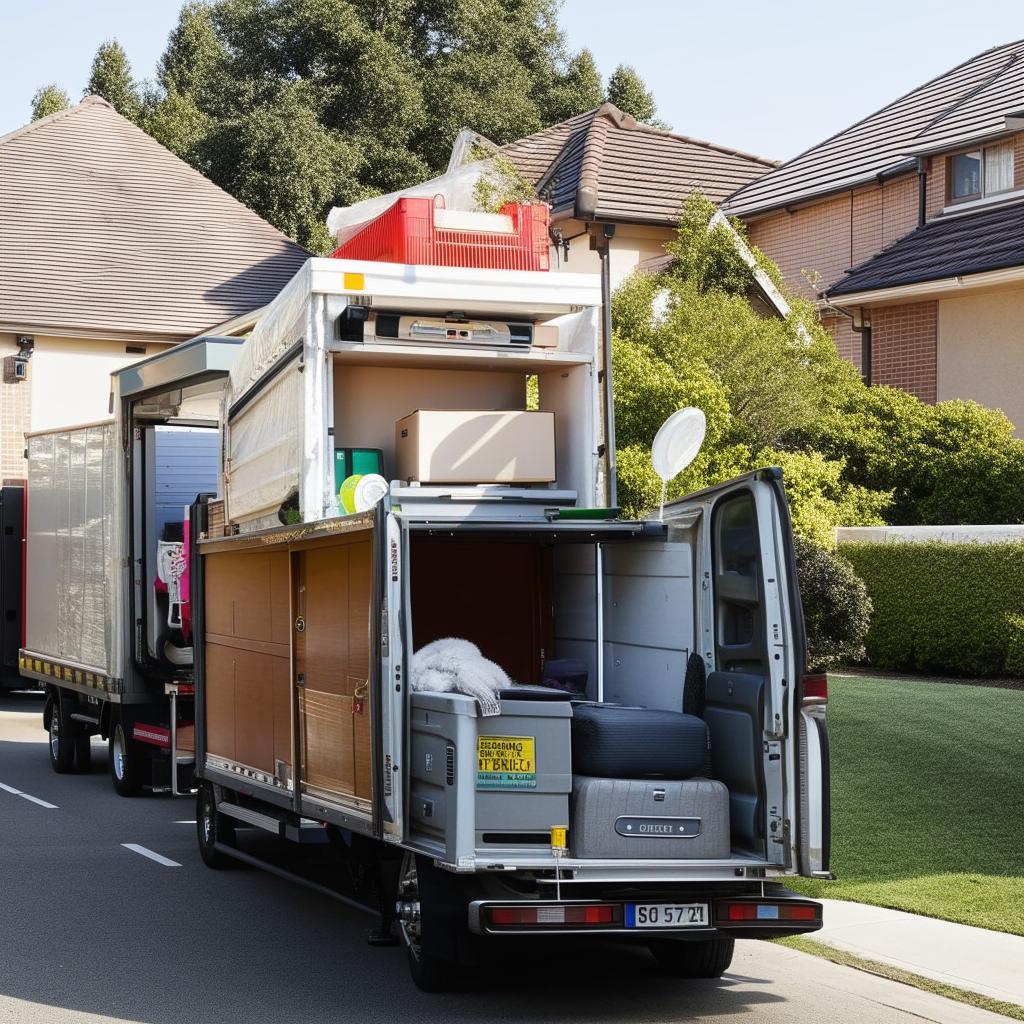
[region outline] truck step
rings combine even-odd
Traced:
[[[252,808],[228,802],[220,802],[217,807],[218,811],[240,822],[256,827],[294,842],[305,844],[326,844],[329,840],[326,830],[317,822],[307,819],[300,819],[297,824],[288,812],[258,811]]]

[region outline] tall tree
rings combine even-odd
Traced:
[[[322,225],[329,206],[406,186],[444,169],[454,137],[467,126],[503,144],[601,103],[601,81],[590,53],[570,54],[557,23],[558,0],[211,0],[185,4],[157,69],[158,99],[141,106],[138,88],[121,92],[134,100],[144,129],[302,243],[322,251],[329,244]],[[120,82],[131,83],[126,59]]]
[[[607,95],[609,101],[641,122],[661,127],[665,126],[656,119],[657,110],[653,95],[635,69],[631,65],[620,64],[609,78]]]
[[[142,106],[138,90],[132,77],[131,69],[126,52],[116,40],[110,40],[100,45],[94,58],[85,95],[93,94],[103,97],[122,115],[132,121],[139,121]]]
[[[70,106],[70,100],[66,92],[52,83],[38,89],[32,98],[31,119],[34,121],[66,109]]]

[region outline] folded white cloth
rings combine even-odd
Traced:
[[[412,689],[416,691],[457,692],[473,697],[478,701],[483,716],[500,715],[499,691],[512,685],[511,680],[500,666],[484,657],[474,643],[458,638],[444,638],[427,644],[414,654],[412,660]]]

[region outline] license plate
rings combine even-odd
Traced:
[[[682,928],[705,927],[709,924],[707,904],[640,904],[630,903],[626,905],[625,924],[626,928]]]

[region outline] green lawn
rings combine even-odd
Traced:
[[[836,882],[802,880],[794,887],[809,895],[865,902],[1024,935],[1024,691],[879,678],[830,676],[829,718],[832,779],[832,867]]]

